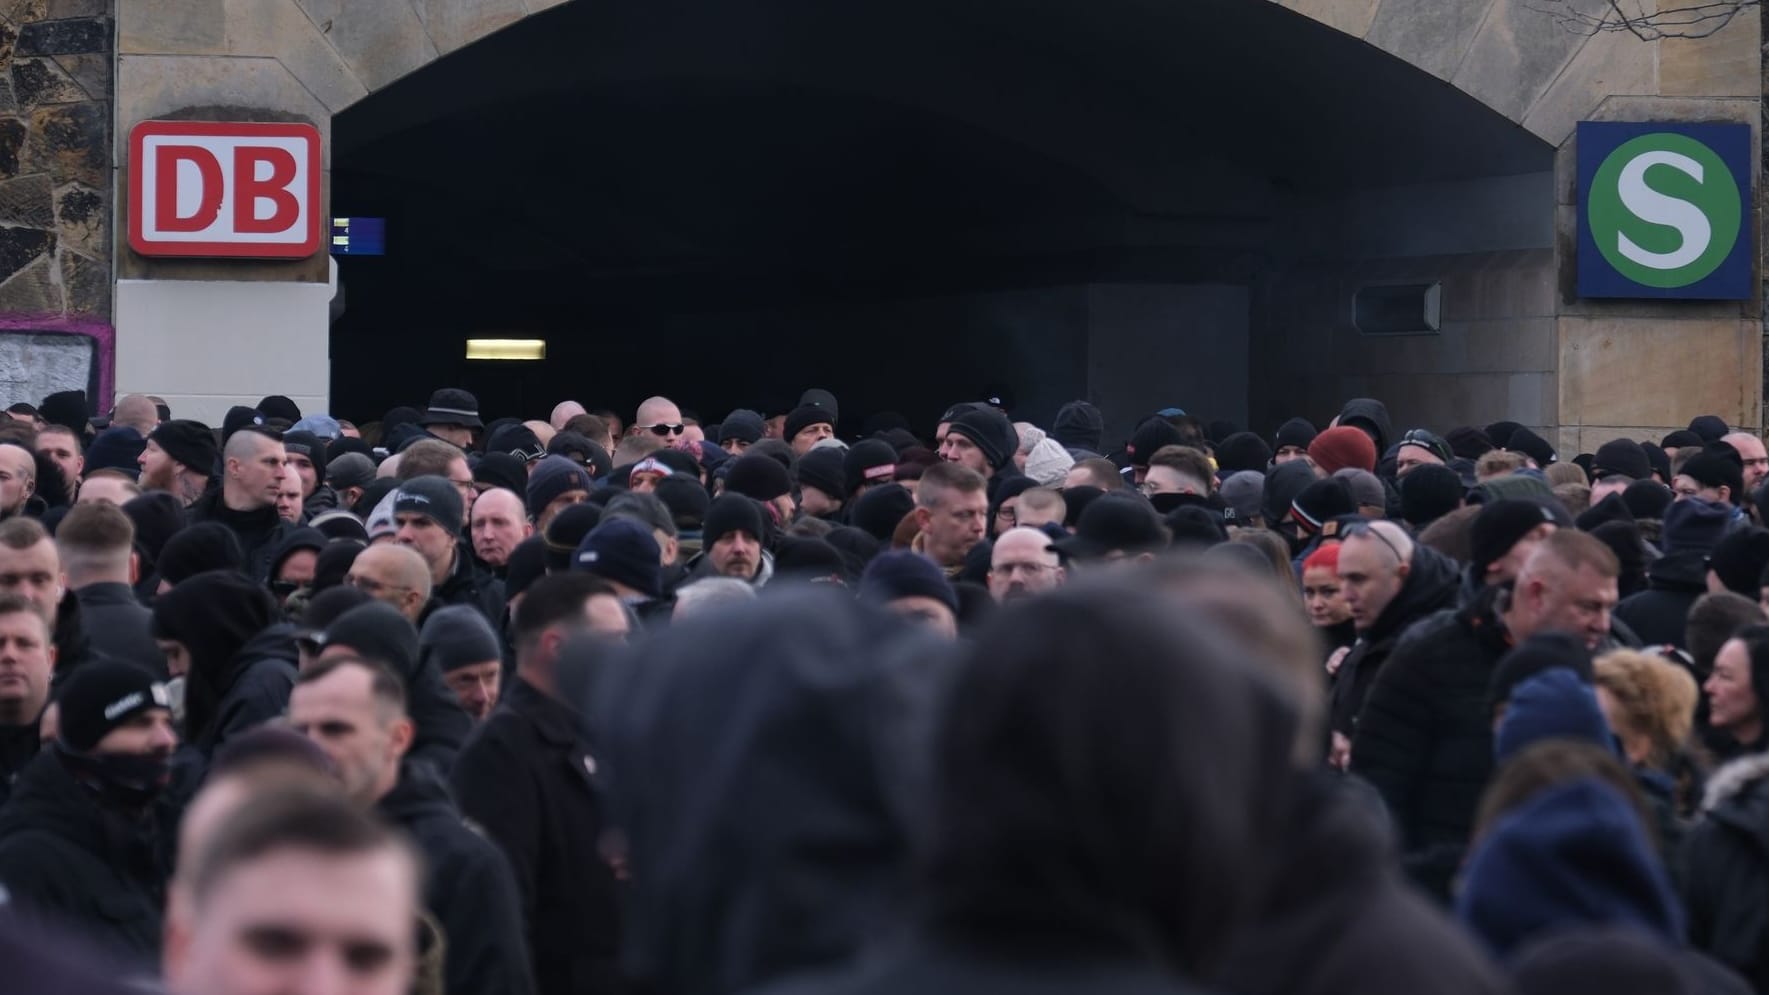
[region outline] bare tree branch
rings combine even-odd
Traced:
[[[1695,0],[1677,5],[1678,0],[1669,0],[1673,5],[1654,11],[1646,11],[1643,0],[1606,0],[1603,8],[1593,11],[1579,5],[1573,0],[1523,0],[1524,7],[1551,16],[1556,23],[1570,31],[1587,35],[1625,31],[1644,41],[1672,38],[1698,39],[1708,37],[1722,30],[1745,9],[1758,6],[1761,0]]]

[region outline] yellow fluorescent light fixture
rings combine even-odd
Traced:
[[[471,338],[467,341],[466,358],[472,360],[528,361],[544,360],[546,353],[546,340],[540,339]]]

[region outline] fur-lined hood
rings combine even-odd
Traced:
[[[1707,783],[1702,805],[1703,812],[1712,812],[1721,806],[1738,800],[1749,788],[1769,777],[1769,753],[1759,753],[1734,760],[1715,771]]]

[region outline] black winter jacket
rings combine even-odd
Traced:
[[[1769,871],[1769,755],[1761,754],[1737,760],[1715,773],[1708,783],[1703,816],[1688,832],[1682,844],[1680,884],[1687,911],[1690,943],[1745,976],[1759,992],[1769,991]]]
[[[506,602],[503,583],[480,565],[467,544],[458,543],[453,571],[433,592],[419,625],[436,609],[456,605],[470,605],[478,609],[495,630],[502,624]]]
[[[151,635],[152,612],[138,601],[129,585],[118,583],[96,583],[73,591],[78,603],[82,630],[96,651],[113,660],[130,663],[149,669],[162,679],[167,676],[163,654]]]
[[[496,708],[470,737],[457,758],[450,782],[463,814],[483,828],[508,859],[520,894],[529,950],[533,957],[535,990],[543,995],[594,995],[627,991],[618,967],[620,941],[615,875],[598,850],[604,828],[603,807],[592,782],[594,764],[579,733],[574,712],[517,676]]]
[[[1676,553],[1660,558],[1647,566],[1648,589],[1629,596],[1617,605],[1612,614],[1631,628],[1645,646],[1669,645],[1686,650],[1687,615],[1695,601],[1707,592],[1705,560],[1697,553]]]
[[[187,802],[206,778],[208,767],[216,752],[232,738],[285,714],[297,673],[297,651],[293,642],[293,627],[277,624],[250,639],[232,658],[221,677],[220,696],[212,717],[176,752],[173,795]]]
[[[157,856],[155,823],[150,817],[125,815],[103,806],[94,792],[80,783],[53,749],[38,756],[21,774],[9,803],[0,812],[0,882],[16,906],[29,915],[91,937],[117,953],[144,965],[157,964],[161,938],[164,871]]]
[[[444,933],[446,991],[452,995],[491,993],[526,995],[534,991],[516,887],[507,860],[497,846],[469,827],[450,798],[445,784],[425,765],[406,765],[395,788],[378,804],[382,814],[413,836],[424,856],[426,868],[425,906],[440,923]]]
[[[1509,647],[1509,638],[1496,613],[1505,591],[1493,587],[1466,609],[1442,611],[1414,625],[1403,636],[1371,690],[1352,745],[1351,771],[1369,781],[1380,793],[1397,826],[1406,863],[1418,884],[1447,899],[1449,881],[1467,844],[1478,802],[1493,769],[1492,711],[1488,698],[1492,670]]]
[[[226,507],[221,488],[214,488],[199,498],[189,507],[188,518],[191,524],[206,521],[215,521],[229,528],[239,541],[246,557],[246,574],[261,583],[268,578],[273,555],[286,537],[296,526],[281,520],[273,504],[246,513]]]
[[[1456,562],[1423,545],[1416,545],[1408,574],[1400,590],[1367,632],[1361,635],[1338,670],[1334,680],[1331,708],[1332,730],[1348,736],[1352,735],[1370,689],[1407,627],[1428,615],[1456,605],[1459,577]]]

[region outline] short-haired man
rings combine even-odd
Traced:
[[[85,463],[81,441],[78,435],[69,427],[60,425],[51,425],[38,432],[36,444],[36,452],[49,458],[61,471],[69,493],[76,492],[81,482]]]
[[[81,627],[94,649],[111,659],[133,663],[163,677],[165,673],[165,660],[152,635],[152,614],[134,595],[133,586],[139,579],[139,561],[134,549],[135,528],[131,519],[117,506],[102,502],[91,502],[70,508],[53,537],[67,582],[79,606]]]
[[[987,524],[988,504],[985,478],[955,460],[930,466],[923,474],[916,495],[915,519],[918,531],[911,548],[931,559],[951,578],[962,571],[971,549],[982,541]]]
[[[1150,455],[1140,491],[1151,498],[1161,494],[1189,495],[1202,499],[1211,496],[1214,474],[1207,456],[1199,450],[1182,446],[1165,446]]]
[[[1067,505],[1060,490],[1040,487],[1029,489],[1021,494],[1016,510],[1016,521],[1019,526],[1037,529],[1049,524],[1062,526],[1067,514]]]
[[[1109,460],[1101,458],[1090,458],[1079,461],[1071,469],[1065,479],[1063,486],[1065,490],[1080,487],[1090,487],[1105,491],[1109,491],[1127,486],[1115,465]]]
[[[533,533],[534,529],[527,516],[523,498],[504,488],[490,488],[480,495],[473,508],[470,518],[470,532],[475,556],[500,577],[514,548]]]
[[[122,471],[113,469],[99,469],[85,475],[80,484],[75,504],[106,502],[120,507],[143,493],[143,488]]]
[[[67,580],[55,542],[37,520],[30,518],[0,520],[0,593],[17,595],[32,603],[49,623],[59,671],[69,672],[92,657],[91,647],[84,633],[77,600],[67,587]]]
[[[991,551],[991,563],[988,581],[990,593],[998,603],[1030,597],[1059,587],[1065,579],[1065,572],[1049,535],[1037,528],[1021,526],[1008,530],[997,538]]]
[[[444,683],[456,697],[462,708],[476,721],[482,721],[498,703],[502,686],[503,652],[496,632],[476,610],[468,606],[451,606],[434,611],[424,625],[420,637],[419,650],[426,664],[432,664],[441,672]]]
[[[1720,441],[1732,447],[1739,455],[1742,467],[1744,490],[1747,496],[1753,494],[1769,476],[1769,450],[1762,439],[1750,432],[1734,432],[1723,437]]]
[[[715,576],[732,577],[760,587],[772,579],[774,568],[773,555],[765,548],[769,531],[764,507],[744,494],[726,493],[710,503],[703,524],[703,552],[688,563],[689,578]]]
[[[110,424],[130,428],[143,437],[150,435],[161,423],[157,405],[151,397],[138,394],[129,394],[117,400],[114,406]]]
[[[460,449],[451,444],[437,440],[418,440],[398,454],[398,463],[394,472],[395,478],[402,482],[425,476],[434,476],[444,478],[461,496],[463,515],[470,511],[478,493],[469,463]]]
[[[1438,612],[1405,632],[1369,693],[1352,742],[1351,769],[1379,790],[1399,829],[1410,874],[1423,886],[1444,897],[1468,841],[1478,802],[1493,767],[1493,725],[1488,690],[1494,667],[1509,648],[1540,632],[1556,630],[1572,633],[1593,649],[1610,635],[1610,613],[1617,601],[1618,560],[1608,546],[1588,534],[1564,529],[1546,538],[1526,562],[1511,591],[1496,587],[1460,610]]]
[[[627,431],[627,435],[650,434],[667,444],[682,437],[686,427],[679,407],[669,399],[658,395],[645,400],[639,405],[634,419]]]
[[[461,537],[463,510],[458,489],[440,477],[422,477],[404,481],[392,496],[397,541],[422,555],[431,572],[433,605],[469,604],[479,609],[493,625],[501,618],[505,607],[502,583],[474,563]]]
[[[431,598],[432,584],[429,566],[416,550],[400,544],[380,544],[363,549],[352,563],[345,578],[346,584],[364,591],[374,598],[392,606],[415,627],[419,625]]]
[[[502,847],[516,875],[538,994],[555,995],[623,990],[619,980],[619,915],[615,873],[598,848],[607,824],[592,778],[597,768],[582,735],[575,708],[567,702],[559,685],[559,660],[566,643],[586,631],[623,636],[629,623],[627,613],[608,584],[580,571],[546,576],[528,589],[513,618],[516,673],[500,705],[473,733],[453,766],[451,784],[462,811]]]
[[[14,907],[29,916],[75,928],[120,955],[151,964],[159,949],[163,876],[156,846],[154,802],[171,778],[170,758],[177,743],[166,687],[145,670],[127,663],[93,662],[69,677],[58,696],[58,740],[23,769],[0,816],[0,883]]]
[[[40,723],[48,702],[56,657],[47,619],[35,605],[16,594],[0,594],[0,811],[2,811],[20,771],[38,754]]]
[[[586,410],[582,404],[574,400],[566,400],[558,403],[551,412],[548,422],[555,431],[565,431],[569,422],[574,418],[586,414]]]
[[[190,507],[191,522],[216,521],[234,533],[246,555],[247,575],[262,581],[268,577],[271,557],[293,527],[279,517],[277,505],[284,477],[285,454],[279,438],[254,429],[243,429],[234,433],[224,448],[223,486],[197,499]]]
[[[36,466],[34,454],[19,443],[0,443],[0,519],[12,518],[27,514],[36,489]]]
[[[311,977],[338,979],[329,991],[346,991],[353,995],[403,995],[410,990],[417,960],[420,860],[400,833],[341,798],[309,790],[287,789],[258,797],[221,820],[194,865],[179,865],[181,901],[172,903],[164,939],[164,974],[168,990],[176,995],[238,995],[263,992],[305,991]]]
[[[406,830],[417,841],[428,868],[425,906],[438,918],[446,935],[445,991],[453,995],[496,992],[529,993],[533,988],[521,927],[519,900],[510,868],[499,848],[466,826],[441,780],[427,769],[404,763],[415,733],[400,676],[383,666],[358,659],[346,658],[322,662],[302,673],[289,697],[290,727],[313,740],[334,761],[348,798]]]
[[[202,423],[188,420],[173,420],[160,425],[147,438],[137,463],[140,468],[139,482],[143,489],[167,491],[177,497],[184,506],[190,507],[207,492],[210,478],[214,472],[219,452],[211,429]]]
[[[303,524],[304,514],[304,500],[301,477],[293,466],[285,466],[279,483],[276,501],[277,516],[284,522],[297,526]]]

